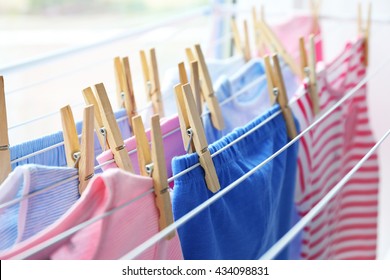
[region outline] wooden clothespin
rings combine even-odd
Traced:
[[[264,56],[265,64],[270,66],[266,68],[267,76],[271,76],[270,80],[274,87],[273,91],[276,96],[276,100],[280,106],[286,125],[288,138],[292,139],[297,136],[297,132],[293,116],[288,104],[288,99],[280,66],[278,57],[275,53],[272,57],[273,63],[273,67],[271,67],[269,56]],[[270,68],[273,68],[273,71],[270,71]]]
[[[184,84],[188,83],[188,79],[187,74],[185,67],[184,62],[182,62],[178,64],[179,76],[180,83]]]
[[[64,143],[67,166],[77,168],[79,163],[80,155],[80,145],[77,131],[71,107],[68,105],[61,108],[60,111],[62,123]]]
[[[200,45],[196,44],[195,47],[195,58],[198,63],[200,78],[200,85],[201,91],[203,98],[207,104],[209,110],[211,115],[212,124],[216,129],[221,130],[224,128],[224,122],[220,106],[218,101],[215,95],[212,83],[208,69]]]
[[[369,46],[370,36],[371,22],[372,6],[371,2],[369,3],[368,10],[367,18],[365,27],[363,26],[362,13],[362,9],[360,1],[358,4],[358,34],[364,38],[364,64],[367,68],[368,67],[369,61]]]
[[[117,84],[117,94],[118,104],[120,108],[125,108],[129,119],[129,124],[131,127],[131,118],[137,114],[137,109],[135,99],[131,73],[129,59],[128,57],[123,57],[122,59],[119,57],[115,57],[114,62],[115,73]]]
[[[190,82],[197,108],[197,110],[200,117],[202,114],[202,110],[203,104],[201,96],[201,91],[199,71],[199,65],[197,61],[192,61],[191,63],[190,61],[191,77]]]
[[[88,87],[82,91],[85,102],[88,105],[93,105],[94,107],[94,125],[95,129],[102,151],[105,151],[110,148],[107,138],[107,131],[103,125],[103,121],[97,100],[93,91],[90,87]]]
[[[311,15],[312,13],[313,24],[311,33],[315,35],[319,33],[320,27],[319,21],[320,13],[320,9],[322,1],[323,0],[310,0],[310,5]]]
[[[199,62],[197,61],[195,56],[191,49],[192,48],[186,48],[186,53],[188,62],[190,66],[191,80],[190,82],[193,90],[199,114],[202,115],[203,105],[205,101],[204,96],[202,92],[201,81],[199,65]],[[184,83],[181,81],[182,84],[186,84]]]
[[[305,39],[304,37],[300,37],[299,39],[299,43],[300,61],[301,78],[302,80],[306,76],[308,65],[307,55]]]
[[[301,71],[302,79],[306,77],[308,80],[309,91],[312,103],[312,107],[314,115],[317,115],[320,111],[318,91],[317,86],[316,63],[317,59],[316,59],[315,36],[310,34],[309,41],[309,57],[307,57],[307,53],[304,39],[302,36],[299,40],[300,57],[301,65]]]
[[[178,65],[180,81],[180,84],[174,88],[175,92],[175,97],[178,110],[178,113],[179,121],[181,129],[184,148],[187,152],[188,153],[192,153],[196,150],[194,146],[193,141],[191,141],[187,133],[187,131],[190,126],[187,110],[182,108],[185,108],[184,98],[181,85],[183,84],[187,84],[188,83],[188,79],[184,64],[183,62],[182,62],[178,64]],[[191,51],[190,49],[189,52]]]
[[[200,116],[202,115],[202,111],[203,101],[201,95],[201,91],[199,73],[199,69],[197,60],[191,55],[187,57],[189,62],[190,68],[190,76],[191,74],[190,81],[188,79],[184,63],[182,62],[178,64],[180,83],[183,84],[190,82],[193,92],[197,107],[198,112]],[[190,50],[188,51],[192,53],[192,49],[188,49]]]
[[[78,136],[71,108],[69,105],[60,109],[61,114],[64,140],[65,152],[68,166],[77,168],[79,171],[79,193],[82,194],[86,187],[89,181],[94,176],[94,162],[95,158],[94,153],[94,124],[93,126],[94,118],[94,110],[93,105],[88,105],[84,110],[82,134],[81,145],[81,149],[80,146]]]
[[[145,86],[148,101],[152,101],[153,110],[155,114],[159,114],[162,117],[164,117],[164,113],[163,102],[161,93],[157,62],[155,50],[153,47],[150,51],[150,64],[148,64],[146,56],[145,51],[141,50],[140,53],[141,62],[144,76]]]
[[[301,68],[302,78],[307,77],[308,81],[309,91],[312,103],[312,107],[314,115],[317,115],[320,111],[318,91],[317,86],[316,63],[317,59],[316,59],[315,36],[310,34],[309,41],[309,58],[307,58],[307,53],[305,45],[305,41],[303,37],[299,38]]]
[[[262,35],[258,27],[258,22],[264,20],[264,9],[263,5],[261,5],[260,10],[260,18],[258,18],[256,8],[254,5],[252,8],[252,16],[254,31],[256,48],[257,48],[258,55],[261,56],[265,55],[266,52],[265,47],[265,43]]]
[[[240,33],[235,19],[233,18],[231,21],[231,26],[233,35],[233,39],[237,50],[239,53],[243,54],[245,61],[249,61],[251,58],[251,53],[249,39],[248,29],[248,25],[246,20],[245,19],[243,23],[244,31],[244,41],[242,44]]]
[[[11,164],[9,144],[8,129],[7,113],[6,108],[5,94],[4,85],[4,81],[3,76],[0,76],[0,184],[6,179],[8,175],[11,171]]]
[[[186,142],[192,144],[194,148],[199,157],[200,164],[204,170],[205,174],[205,178],[206,184],[209,190],[214,193],[218,191],[220,187],[219,181],[217,176],[214,164],[211,157],[204,131],[200,118],[197,112],[195,101],[193,96],[190,84],[186,84],[184,85],[177,85],[175,89],[177,100],[183,100],[178,102],[179,111],[183,112],[186,111],[188,118],[188,124],[182,125],[181,124],[181,128],[185,127],[185,132],[181,131],[183,136],[186,132],[189,138],[190,139]],[[180,91],[179,87],[183,88]]]
[[[84,191],[89,181],[94,175],[94,164],[95,160],[94,143],[94,106],[90,105],[85,108],[83,114],[83,123],[81,143],[81,151],[80,149],[81,156],[79,164],[79,179],[80,183],[79,188],[80,195]]]
[[[312,34],[309,38],[309,57],[308,61],[309,77],[309,88],[311,100],[312,101],[313,111],[314,115],[315,115],[319,114],[320,110],[318,91],[317,82],[316,61],[317,61],[316,54],[315,40],[315,36]]]
[[[264,59],[265,68],[267,84],[268,91],[270,99],[270,104],[273,105],[275,104],[276,100],[276,95],[277,97],[275,90],[277,86],[276,85],[277,81],[275,80],[275,76],[273,73],[273,68],[271,64],[269,56],[265,56]]]
[[[119,57],[115,57],[114,60],[114,70],[116,83],[117,95],[117,99],[118,107],[121,108],[125,108],[125,103],[124,99],[125,91],[125,77],[123,68],[122,59]]]
[[[276,52],[280,54],[285,62],[290,68],[295,75],[300,76],[301,74],[299,66],[298,66],[293,58],[286,50],[281,42],[278,38],[274,33],[270,27],[266,24],[264,20],[258,22],[258,25],[261,31],[264,36],[265,41],[270,49],[272,50],[276,50]]]
[[[122,138],[119,128],[117,123],[109,100],[104,86],[102,83],[95,85],[96,93],[96,98],[100,112],[102,117],[103,125],[106,131],[107,139],[110,149],[114,156],[115,161],[119,168],[134,173],[133,168]]]
[[[156,204],[160,214],[159,223],[159,227],[160,231],[167,227],[169,225],[173,223],[172,206],[168,190],[169,190],[163,142],[160,124],[160,119],[158,115],[154,115],[151,119],[151,140],[152,146],[150,152],[149,142],[147,138],[141,116],[137,116],[133,118],[134,134],[136,138],[138,157],[141,176],[151,176],[153,180],[153,184],[156,197]],[[173,230],[166,238],[169,240],[175,236],[175,232]]]

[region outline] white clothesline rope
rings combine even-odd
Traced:
[[[111,61],[113,58],[106,58],[98,62],[91,64],[60,74],[51,77],[13,90],[7,92],[6,95],[14,94],[30,88],[56,80],[60,79],[67,76],[71,76],[76,74],[93,66],[100,65],[105,62]],[[28,125],[35,122],[48,118],[59,115],[59,110],[48,113],[44,115],[36,117],[32,119],[15,124],[9,127],[8,130],[10,131],[17,128]],[[211,43],[215,46],[222,44],[226,40],[231,38],[231,31],[229,33],[219,38],[212,41]],[[174,32],[167,37],[157,43],[158,46],[170,40],[179,33],[183,32],[187,28],[183,28]],[[138,114],[150,108],[153,105],[149,104],[137,110]],[[86,103],[81,102],[76,104],[72,105],[72,108],[77,108],[81,107]],[[164,99],[168,98],[163,96],[163,100]],[[110,91],[115,93],[115,90]],[[144,47],[142,46],[139,48],[141,49]],[[146,46],[146,43],[142,44]]]
[[[223,106],[233,100],[247,91],[253,87],[264,81],[265,77],[263,76],[253,81],[242,89],[236,93],[232,96],[220,103],[220,106]],[[63,141],[56,144],[40,150],[29,154],[11,161],[11,164],[14,164],[30,158],[49,151],[58,147],[60,147],[64,145]],[[150,104],[137,111],[140,113],[145,110],[149,109],[151,106]],[[128,118],[127,114],[126,116],[120,118],[116,121],[120,121],[128,119]],[[202,115],[202,117],[205,116],[210,113],[210,112],[206,110]],[[171,98],[171,96],[167,95],[163,97],[164,101],[166,99]],[[79,138],[81,138],[81,135],[79,135]]]
[[[97,62],[79,67],[81,68],[72,69],[72,71],[64,72],[61,74],[55,75],[46,79],[36,82],[30,84],[25,86],[7,91],[6,95],[14,94],[33,87],[50,82],[54,80],[60,79],[64,77],[74,75],[79,72],[88,69],[92,66],[100,65],[105,62],[108,62],[112,58],[106,58]],[[12,130],[44,119],[58,115],[60,111],[55,111],[23,122],[10,126],[8,130]],[[232,39],[232,32],[228,30],[228,33],[221,37],[211,42],[211,45],[217,46],[221,44],[228,39]],[[182,28],[177,30],[162,40],[160,40],[158,44],[161,44],[168,41],[179,33],[187,29],[188,28]],[[151,105],[149,104],[137,112],[139,113],[151,107]],[[74,105],[74,107],[80,107],[85,103],[81,102]],[[292,54],[295,58],[299,58],[299,53],[294,53],[296,54]],[[316,44],[320,39],[320,38],[316,36],[315,40]],[[218,9],[213,12],[218,13]],[[198,19],[196,17],[192,19]],[[308,42],[306,47],[308,48]],[[145,45],[147,43],[142,43]],[[225,13],[228,11],[224,11]]]
[[[268,158],[247,173],[207,200],[167,227],[122,257],[121,259],[133,259],[146,250],[164,238],[170,233],[187,222],[199,213],[211,205],[220,198],[236,187],[263,166],[271,161],[280,154],[286,150],[327,117],[339,106],[352,96],[385,66],[389,63],[390,57],[372,73],[366,77],[326,112],[320,116],[317,120],[304,130],[296,137]],[[66,231],[61,234],[50,239],[14,257],[14,259],[22,259],[30,257],[40,251],[45,249],[54,244],[80,230],[86,227],[99,219],[94,218],[83,223],[83,226],[78,225]],[[110,211],[110,215],[114,214],[118,210],[114,209]],[[273,114],[270,118],[274,117],[281,112],[280,111]],[[253,129],[247,132],[246,136],[247,136],[254,131]],[[103,218],[109,215],[105,215]]]
[[[75,69],[57,74],[50,77],[18,88],[12,89],[6,92],[6,95],[10,95],[12,94],[19,93],[27,89],[34,87],[56,80],[60,79],[67,76],[72,76],[77,74],[82,71],[84,71],[98,65],[112,61],[114,57],[108,56],[103,59],[101,59],[92,63],[87,64]],[[168,36],[158,40],[154,41],[154,47],[157,47],[171,40],[180,33],[188,29],[188,27],[185,27],[178,29],[173,32]],[[208,43],[214,46],[218,46],[218,45],[223,43],[221,39],[226,40],[227,34],[226,37],[216,39],[209,42]],[[138,44],[138,49],[142,49],[148,46],[151,43],[148,41],[146,42],[142,42]],[[190,18],[190,20],[195,20],[198,18]],[[139,35],[144,35],[143,33]]]
[[[263,255],[259,260],[268,260],[273,259],[293,240],[296,236],[322,209],[341,189],[358,170],[372,155],[387,138],[390,134],[390,128],[382,137],[370,150],[338,183],[302,218],[278,241],[265,253]]]
[[[24,200],[45,192],[50,190],[64,183],[70,182],[78,178],[78,176],[74,176],[70,178],[56,182],[48,187],[46,187],[39,191],[25,195],[21,197],[7,202],[0,205],[0,209],[11,206]],[[239,91],[233,96],[234,98],[229,98],[220,103],[222,107],[224,105],[245,92],[265,79],[264,77],[260,77]],[[169,183],[190,171],[200,165],[197,164],[168,179],[168,183]],[[105,166],[115,162],[116,161],[112,159],[105,162],[94,167],[95,171]],[[180,127],[179,127],[161,136],[164,139],[177,132],[180,131]],[[257,129],[266,124],[267,120],[261,124],[256,127],[250,131],[248,135]],[[212,157],[230,147],[231,145],[223,148],[212,155]],[[138,149],[133,149],[128,152],[128,156],[129,155],[136,153]],[[64,144],[62,142],[55,145],[54,147],[58,147]],[[206,111],[201,115],[204,116],[209,113],[209,111]],[[269,120],[273,119],[276,115],[274,116],[270,116]],[[51,146],[48,148],[44,149],[43,153],[48,150]],[[294,103],[299,97],[291,102]],[[240,138],[240,140],[246,137],[245,136]],[[21,158],[20,161],[24,159]],[[276,113],[279,114],[280,112]]]

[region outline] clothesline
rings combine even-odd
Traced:
[[[259,260],[269,260],[274,258],[282,251],[317,214],[321,211],[323,207],[327,205],[330,201],[341,189],[363,164],[363,163],[367,161],[379,147],[387,138],[390,134],[390,128],[375,145],[370,150],[340,181],[340,182],[331,189],[320,202],[319,202],[303,217],[277,242],[265,253],[263,255]]]
[[[151,238],[143,243],[121,258],[122,259],[133,259],[165,237],[171,232],[187,222],[199,213],[211,205],[220,198],[233,189],[255,172],[275,158],[280,154],[286,150],[327,117],[342,104],[352,96],[375,75],[385,66],[390,62],[390,57],[388,57],[383,64],[378,67],[371,75],[366,77],[326,112],[293,139],[275,153],[244,175],[216,194],[186,214]]]
[[[62,77],[74,75],[82,71],[89,69],[94,66],[100,65],[106,62],[111,62],[113,57],[107,57],[105,58],[88,64],[78,68],[73,69],[69,71],[58,74],[43,80],[32,83],[31,84],[7,91],[5,95],[9,95],[21,92],[27,89],[59,79],[64,78]],[[153,43],[154,47],[159,46],[171,40],[178,34],[188,29],[188,27],[183,27],[173,32],[168,36],[158,40]],[[222,44],[224,40],[228,39],[228,36],[231,36],[231,32],[222,37],[209,41],[209,44],[216,46]],[[151,42],[141,42],[138,47],[140,49],[147,47]]]
[[[29,194],[20,198],[16,199],[0,205],[0,209],[20,202],[31,197],[43,192],[48,191],[61,184],[63,182],[57,182],[52,185],[43,189],[36,193]],[[220,153],[251,133],[265,124],[268,120],[260,124],[240,137],[230,144],[214,154],[210,155],[213,157]],[[265,78],[263,77],[257,79],[243,88],[233,96],[236,97],[250,89],[262,81]],[[168,183],[170,183],[194,169],[201,164],[198,163],[177,174],[168,179]],[[49,150],[56,147],[63,145],[63,142],[62,142],[55,145],[39,151],[29,155],[28,155],[27,159],[31,156],[36,155]],[[94,168],[95,171],[105,166],[114,162],[114,158],[102,164],[98,165]],[[385,66],[386,62],[384,64],[377,68],[373,74],[366,77],[367,81],[379,72],[381,68]],[[232,99],[227,99],[221,102],[221,107],[222,106],[235,98],[230,98]],[[165,138],[179,130],[178,128],[163,136]],[[297,101],[297,100],[303,96],[300,96],[296,99],[291,100],[290,105],[291,105]],[[136,149],[127,152],[130,155],[136,152]],[[277,115],[269,116],[269,120],[272,120]],[[26,156],[17,160],[20,161],[26,159]],[[207,111],[206,110],[202,115],[202,116],[210,112]],[[76,175],[72,180],[77,179]],[[65,181],[71,181],[69,178]],[[126,116],[124,119],[128,118]],[[17,161],[15,160],[13,163]]]
[[[78,176],[75,176],[56,182],[48,187],[44,188],[39,191],[23,196],[17,199],[12,200],[2,204],[0,204],[0,209],[11,206],[24,200],[45,192],[50,190],[64,183],[69,182],[78,178]],[[242,94],[246,92],[253,87],[259,83],[264,80],[264,77],[260,77],[249,84],[243,88],[230,98],[227,99],[221,102],[221,106],[225,105],[230,101]],[[94,167],[95,171],[105,166],[115,162],[115,160],[113,159],[108,161]],[[163,135],[163,139],[167,138],[172,134],[180,130],[180,127],[179,127]],[[171,182],[178,178],[186,173],[184,173],[179,176],[179,174],[168,179],[168,182]],[[134,154],[138,149],[133,149],[128,152],[128,155]],[[62,142],[50,147],[49,148],[62,146],[64,142]],[[201,116],[206,116],[210,111],[205,111]],[[256,128],[259,128],[267,123],[265,122],[261,124]],[[194,168],[195,168],[199,165],[195,165],[192,169],[188,169],[187,173]],[[292,104],[301,97],[301,96],[295,100],[292,100]],[[45,152],[51,149],[45,148],[44,151]],[[41,150],[34,154],[40,154]],[[127,116],[123,118],[123,119],[127,119]],[[273,119],[272,115],[270,118]],[[211,156],[214,157],[214,154]],[[25,157],[22,159],[26,159]]]
[[[390,134],[390,128],[384,135],[358,163],[353,168],[350,172],[342,178],[340,182],[327,193],[326,196],[317,203],[308,214],[307,214],[264,254],[259,260],[267,260],[274,259],[296,236],[318,213],[341,189],[361,166],[362,166],[379,147],[387,138]],[[140,245],[127,254],[119,258],[122,260],[129,259],[133,259],[168,235],[172,231],[178,228],[187,222],[197,214],[209,206],[215,201],[231,190],[247,178],[261,167],[270,162],[266,160],[262,163],[224,189],[225,193],[220,195],[219,197],[214,196],[197,207],[172,224],[168,227]],[[212,202],[208,202],[215,198]]]
[[[372,73],[366,77],[326,112],[296,137],[268,158],[247,173],[213,196],[167,227],[121,258],[122,259],[130,259],[134,258],[165,237],[171,232],[187,222],[199,213],[211,205],[220,198],[240,184],[241,182],[245,180],[258,170],[271,161],[295,143],[324,119],[327,117],[342,104],[352,96],[385,66],[389,63],[390,57],[385,60],[385,62]],[[40,251],[71,235],[75,232],[75,226],[67,231],[62,233],[61,237],[56,236],[15,257],[16,259],[23,258],[27,258]],[[274,117],[281,112],[280,111],[271,116]],[[77,228],[80,230],[86,227]],[[114,208],[112,214],[116,212]],[[260,127],[256,127],[257,130]],[[253,129],[247,133],[253,131]]]
[[[275,117],[280,113],[280,111],[269,117],[266,121],[261,123],[231,143],[215,153],[211,155],[212,158],[217,154],[223,151],[236,143],[264,125]],[[262,81],[265,77],[261,77],[252,82],[243,88],[234,95],[236,97],[239,95],[244,93]],[[177,174],[168,179],[168,183],[170,183],[182,176],[186,174],[200,165],[199,163],[196,164]],[[0,209],[6,207],[5,204],[8,206],[12,205],[36,195],[38,194],[33,193],[0,205]],[[63,145],[63,142],[62,142],[55,145],[45,149],[41,150],[29,155],[36,155],[46,151],[51,150],[48,148],[54,148]],[[95,171],[109,164],[114,163],[114,158],[102,164],[98,165],[94,168]],[[385,66],[385,64],[379,66],[373,74],[366,77],[367,81],[377,74],[381,68]],[[39,193],[45,192],[45,190],[49,191],[49,190],[54,188],[52,185],[39,191]],[[294,104],[294,103],[303,96],[299,96],[289,102],[290,105]],[[166,135],[163,135],[163,139],[167,137],[172,133],[177,132],[180,128],[172,131]],[[130,151],[127,153],[130,155],[136,152],[136,149],[134,149]],[[228,99],[221,103],[222,106],[228,102]],[[55,182],[54,185],[57,186],[61,184],[61,182]],[[205,111],[201,116],[210,112]],[[26,156],[17,160],[26,159]],[[73,180],[77,178],[76,175]],[[17,161],[11,162],[13,163]]]
[[[248,90],[260,83],[266,78],[262,77],[255,80],[239,91],[232,96],[231,98],[227,99],[220,103],[220,106],[222,106],[233,100],[237,97],[244,93]],[[35,156],[46,152],[56,148],[64,145],[63,141],[56,144],[41,150],[32,153],[14,160],[10,162],[13,164],[28,159]],[[151,108],[151,104],[149,104],[137,111],[138,115],[139,114],[146,110]],[[117,121],[125,120],[128,119],[128,115],[118,119]],[[207,109],[201,116],[205,116],[210,113]],[[170,96],[164,95],[163,100],[170,98]],[[79,135],[79,138],[81,138],[81,135]],[[104,166],[103,164],[102,166],[98,166],[100,167]],[[110,163],[114,162],[112,161],[113,162],[108,162]],[[164,139],[164,134],[163,137]]]
[[[30,88],[56,80],[60,79],[67,76],[71,76],[84,70],[89,69],[93,66],[100,65],[105,62],[111,61],[113,58],[106,58],[104,59],[87,65],[79,68],[73,69],[70,71],[60,74],[51,77],[13,90],[7,92],[6,95],[14,94]],[[13,125],[8,128],[10,131],[17,128],[54,116],[59,115],[59,110],[43,115],[37,117],[17,124]],[[215,46],[222,44],[225,40],[230,39],[231,35],[231,31],[229,33],[219,38],[212,41],[211,43]],[[176,35],[181,32],[187,29],[183,28],[174,32],[174,33],[160,41],[157,45],[161,45],[161,44],[170,40]],[[79,108],[86,104],[83,102],[81,102],[76,104],[72,105],[72,108]],[[141,109],[136,112],[139,113],[150,108],[152,106],[150,105],[145,106]],[[145,43],[139,48],[142,49],[147,44]],[[111,90],[110,92],[115,92],[115,90]]]
[[[108,57],[104,59],[87,65],[79,68],[73,69],[70,71],[60,74],[51,77],[19,88],[8,91],[6,95],[14,94],[18,92],[22,92],[24,90],[62,78],[65,76],[70,76],[74,74],[89,68],[93,66],[99,65],[110,60]],[[20,123],[10,126],[9,129],[10,130],[30,124],[59,114],[59,112],[55,111]],[[226,35],[212,41],[211,45],[217,46],[222,43],[226,40],[232,38],[232,33],[230,30]],[[181,32],[182,32],[188,28],[182,28],[174,32],[169,36],[160,41],[158,45],[168,41],[172,39],[176,35]],[[78,108],[85,104],[81,102],[72,106]],[[299,58],[299,52],[292,54],[295,59]],[[141,110],[138,113],[149,108],[151,105],[145,107]],[[315,40],[316,44],[319,39],[316,35]],[[146,45],[146,43],[143,44]]]

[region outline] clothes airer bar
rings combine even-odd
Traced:
[[[369,75],[364,78],[358,85],[351,90],[337,103],[329,110],[333,110],[340,105],[353,95],[357,90],[379,73],[381,69],[387,65],[390,61],[390,57],[388,57],[378,68]],[[280,111],[269,117],[265,122],[264,122],[255,127],[251,130],[222,149],[211,155],[212,158],[230,147],[236,143],[252,133],[277,116],[280,112]],[[0,205],[0,209],[12,205],[36,195],[42,193],[51,189],[60,184],[62,182],[55,182],[54,186],[50,186],[39,191],[39,193],[35,193],[24,196],[22,198],[16,199]],[[175,175],[168,179],[168,183],[169,183],[189,172],[199,166],[199,163],[198,163]],[[114,162],[114,159],[109,161],[95,167],[95,171],[96,170],[104,166]],[[303,95],[295,99],[290,100],[289,104],[290,106],[303,96]],[[307,129],[312,129],[320,120],[319,118],[317,121],[312,124],[313,127]],[[127,154],[132,154],[136,152],[136,150],[132,150]],[[60,143],[54,146],[57,147],[63,145],[63,143]],[[249,88],[245,88],[240,91],[243,92]],[[76,177],[68,179],[67,180],[75,179]],[[163,138],[168,136],[168,134],[163,136]],[[330,111],[324,114],[330,114]],[[177,131],[173,131],[169,133],[173,133]],[[27,158],[25,157],[19,161]],[[40,153],[37,152],[35,155]],[[46,151],[50,149],[45,149]],[[256,81],[252,82],[255,83]],[[249,87],[250,85],[246,86]],[[203,113],[206,114],[207,112]],[[323,118],[324,116],[320,117]]]
[[[390,128],[382,137],[370,150],[335,186],[302,218],[277,242],[265,253],[263,255],[259,260],[267,260],[274,259],[299,233],[322,209],[341,189],[356,172],[370,157],[388,137],[390,134]]]
[[[385,66],[390,61],[390,57],[372,73],[372,74],[366,77],[357,85],[351,90],[330,109],[321,116],[313,123],[303,131],[296,137],[275,153],[251,170],[246,174],[239,178],[221,191],[217,193],[212,197],[195,208],[178,220],[164,229],[124,256],[120,259],[133,259],[153,245],[187,222],[199,213],[211,205],[217,200],[233,189],[259,169],[282,153],[295,143],[324,119],[330,115],[335,109],[352,96]],[[14,257],[14,259],[22,259],[27,258],[44,249],[52,245],[95,222],[115,213],[120,209],[116,208],[98,217],[94,218],[85,222],[66,231],[61,234],[50,239]],[[254,129],[258,129],[260,127],[256,127],[249,131],[230,145],[225,147],[226,149],[248,135],[253,132]],[[270,118],[274,117],[280,113],[280,111],[271,116]],[[196,168],[193,166],[185,171],[189,172],[192,168]],[[123,205],[119,207],[121,209],[126,206]],[[212,156],[216,156],[215,152]],[[152,188],[149,192],[153,192]]]
[[[257,85],[263,81],[265,77],[260,77],[252,82],[232,96],[220,103],[220,106],[224,106],[226,104],[230,102],[239,96],[245,93],[253,87]],[[46,148],[27,155],[11,161],[11,165],[12,164],[25,160],[34,156],[38,155],[56,148],[61,146],[65,143],[61,142]],[[138,111],[138,113],[142,112],[142,111],[147,109],[151,106],[147,106]],[[121,121],[126,119],[129,117],[125,116],[124,117],[117,119],[117,121]],[[210,113],[207,109],[202,115],[202,117],[203,117]],[[112,161],[109,162],[104,164],[108,164],[114,162]],[[59,113],[56,112],[51,115],[55,115]],[[165,99],[169,97],[163,97]],[[101,167],[105,165],[102,165],[98,167]],[[76,106],[78,105],[73,105]],[[164,138],[165,134],[163,137]]]
[[[163,230],[121,258],[122,259],[132,259],[134,258],[163,238],[172,231],[184,224],[199,213],[211,205],[217,200],[226,194],[251,175],[291,146],[323,120],[327,117],[337,108],[354,94],[385,66],[390,61],[390,57],[385,60],[385,62],[376,69],[370,76],[365,78],[342,98],[325,113],[322,115],[313,123],[300,133],[300,134],[271,156],[244,175],[206,201],[195,208],[179,219],[173,224]],[[234,145],[233,141],[230,145]]]

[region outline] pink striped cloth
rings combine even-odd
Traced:
[[[366,94],[368,89],[364,85],[356,93],[301,139],[299,151],[298,173],[296,189],[296,202],[300,216],[307,214],[328,192],[333,187],[358,163],[375,143],[369,122]],[[376,152],[365,163],[336,196],[305,228],[303,234],[303,245],[301,255],[303,259],[376,259],[379,170],[378,156]],[[366,69],[362,62],[363,58],[363,40],[359,39],[355,42],[347,44],[345,50],[324,70],[318,73],[318,84],[321,112],[327,111],[342,97],[365,77]],[[301,122],[301,128],[304,129],[314,121],[310,98],[306,95],[295,104],[294,112]]]
[[[153,186],[152,178],[135,175],[115,168],[94,177],[81,197],[60,219],[40,233],[18,244],[12,250],[0,253],[0,259],[10,259],[21,253],[25,252],[37,245],[50,239],[77,225],[115,209],[121,207],[120,209],[111,215],[97,221],[83,229],[45,249],[33,255],[28,259],[83,259],[87,260],[98,259],[118,259],[159,232],[159,212],[156,206],[154,192],[149,192]],[[139,255],[136,259],[147,260],[165,260],[183,259],[180,242],[177,234],[170,240],[163,239]]]

